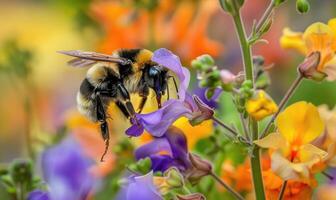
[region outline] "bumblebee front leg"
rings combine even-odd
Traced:
[[[105,148],[104,153],[103,153],[101,158],[101,162],[105,161],[103,160],[105,156],[107,153],[109,146],[109,131],[108,124],[106,118],[106,114],[105,109],[99,95],[99,93],[96,97],[96,105],[97,119],[100,124],[101,133],[104,141],[105,143]]]
[[[130,100],[130,96],[128,92],[124,86],[123,84],[119,83],[118,85],[118,89],[123,100],[119,102],[122,102],[120,103],[124,104],[124,105],[126,109],[129,114],[130,117],[133,118],[135,117],[135,111],[133,106]]]
[[[149,93],[149,91],[148,87],[144,87],[146,88],[143,88],[142,92],[140,93],[141,99],[138,109],[138,113],[141,113],[147,101]]]

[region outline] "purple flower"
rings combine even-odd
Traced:
[[[163,199],[157,189],[153,182],[153,173],[151,172],[147,174],[142,176],[130,176],[127,180],[127,184],[123,186],[116,198],[118,200],[161,200]]]
[[[152,160],[152,171],[160,171],[164,172],[171,167],[177,167],[180,171],[184,171],[190,167],[190,162],[188,158],[187,140],[185,136],[181,130],[177,128],[172,126],[165,133],[162,137],[155,138],[153,141],[138,148],[135,152],[135,156],[137,160],[139,160],[148,157]],[[166,154],[162,154],[163,151]]]
[[[179,99],[184,100],[187,89],[189,84],[190,78],[190,73],[188,69],[182,66],[179,57],[174,54],[170,51],[164,48],[162,48],[155,51],[152,58],[152,61],[157,63],[167,68],[175,73],[178,78],[180,83],[179,86],[178,90]]]
[[[84,200],[88,195],[93,186],[93,177],[88,171],[91,165],[91,163],[83,153],[79,145],[73,139],[69,138],[60,143],[60,144],[45,151],[42,156],[42,166],[43,174],[44,178],[48,185],[49,190],[47,194],[40,191],[36,190],[30,193],[29,200],[57,200],[61,199]]]
[[[32,191],[34,192],[29,193],[28,198],[26,199],[31,200],[50,200],[50,198],[48,194],[49,193],[44,192],[46,191],[37,190]]]
[[[153,112],[146,114],[136,114],[138,121],[133,124],[130,128],[126,130],[126,134],[130,136],[138,136],[142,134],[145,128],[151,135],[157,137],[161,137],[175,121],[179,118],[183,116],[187,117],[192,125],[197,125],[203,121],[211,118],[214,112],[213,110],[204,103],[196,96],[192,97],[186,92],[184,101],[178,100],[170,100],[164,103],[162,108]]]
[[[210,99],[206,98],[205,94],[207,89],[208,88],[202,88],[198,87],[193,90],[193,93],[198,96],[201,100],[203,102],[211,108],[216,108],[218,107],[218,103],[217,100],[221,94],[222,93],[222,89],[218,88],[215,89],[215,92],[212,98]]]

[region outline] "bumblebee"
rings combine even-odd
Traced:
[[[83,67],[90,66],[77,94],[77,104],[78,110],[92,121],[100,124],[101,133],[105,143],[105,151],[102,156],[102,161],[108,149],[109,143],[109,129],[107,121],[108,116],[107,109],[111,102],[115,103],[122,113],[126,117],[132,121],[136,121],[135,115],[136,111],[131,103],[130,94],[135,93],[139,94],[141,100],[137,112],[141,113],[147,101],[150,89],[154,91],[159,109],[161,106],[161,97],[167,93],[169,99],[168,79],[172,78],[174,82],[176,91],[177,87],[174,77],[170,74],[168,69],[152,61],[151,60],[153,53],[145,49],[121,49],[109,55],[92,52],[85,52],[77,50],[69,51],[60,51],[58,52],[75,58],[67,62],[74,67]]]

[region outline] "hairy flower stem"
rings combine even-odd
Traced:
[[[299,74],[296,79],[288,90],[285,95],[281,101],[279,105],[278,110],[272,117],[271,119],[266,126],[266,127],[260,136],[259,139],[263,138],[268,132],[272,124],[275,120],[284,107],[288,101],[289,99],[295,91],[300,84],[303,79],[303,77],[299,72]]]
[[[239,134],[233,129],[227,125],[219,119],[213,116],[212,119],[215,122],[219,125],[227,130],[232,134],[226,136],[230,137],[228,138],[232,137],[235,138],[239,138],[241,142],[242,142],[248,145],[252,145],[250,141],[246,138],[242,137],[240,137],[240,134]]]
[[[284,196],[287,184],[287,180],[286,182],[285,180],[281,188],[279,195],[278,200],[282,200]]]
[[[226,183],[219,177],[214,173],[212,172],[209,174],[220,184],[229,192],[237,199],[242,200],[244,200],[244,198],[237,192]]]
[[[258,22],[255,29],[255,32],[259,32],[260,30],[270,17],[275,6],[275,0],[271,0],[271,1],[264,13]],[[252,33],[249,37],[249,39],[252,38]]]
[[[237,34],[239,38],[244,65],[245,77],[246,80],[250,80],[254,86],[254,82],[253,63],[252,56],[251,47],[247,39],[245,30],[243,25],[241,16],[240,11],[236,4],[236,11],[233,15],[232,14]],[[262,176],[261,172],[260,155],[260,150],[258,147],[254,147],[250,160],[252,172],[253,182],[256,198],[256,199],[261,200],[265,200],[265,195]],[[252,139],[254,140],[258,138],[258,124],[256,121],[252,121]]]

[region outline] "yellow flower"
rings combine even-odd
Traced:
[[[292,179],[296,180],[301,179],[308,181],[310,180],[311,170],[313,166],[328,156],[326,152],[320,149],[310,143],[322,133],[324,129],[324,124],[316,107],[309,103],[301,101],[290,106],[278,116],[276,122],[279,132],[277,133],[272,133],[260,140],[255,141],[256,144],[265,148],[270,148],[274,150],[272,153],[272,170],[279,176],[286,180]]]
[[[277,112],[278,108],[276,104],[263,90],[259,90],[255,95],[255,96],[248,100],[246,104],[246,109],[248,113],[253,119],[258,121],[263,119],[264,118]]]
[[[175,126],[183,131],[187,138],[188,148],[189,149],[193,149],[193,148],[197,142],[198,141],[211,135],[213,128],[213,124],[211,120],[209,120],[205,121],[198,125],[194,126],[190,125],[189,121],[187,118],[183,117],[174,122],[174,126]]]
[[[307,28],[304,33],[298,32],[294,32],[287,28],[283,29],[283,34],[280,40],[281,46],[286,49],[294,49],[307,56],[307,57],[313,53],[318,52],[320,56],[319,64],[316,68],[317,72],[324,73],[328,76],[328,80],[336,80],[336,58],[335,54],[336,48],[336,18],[333,19],[329,20],[328,25],[320,22],[314,23]]]

